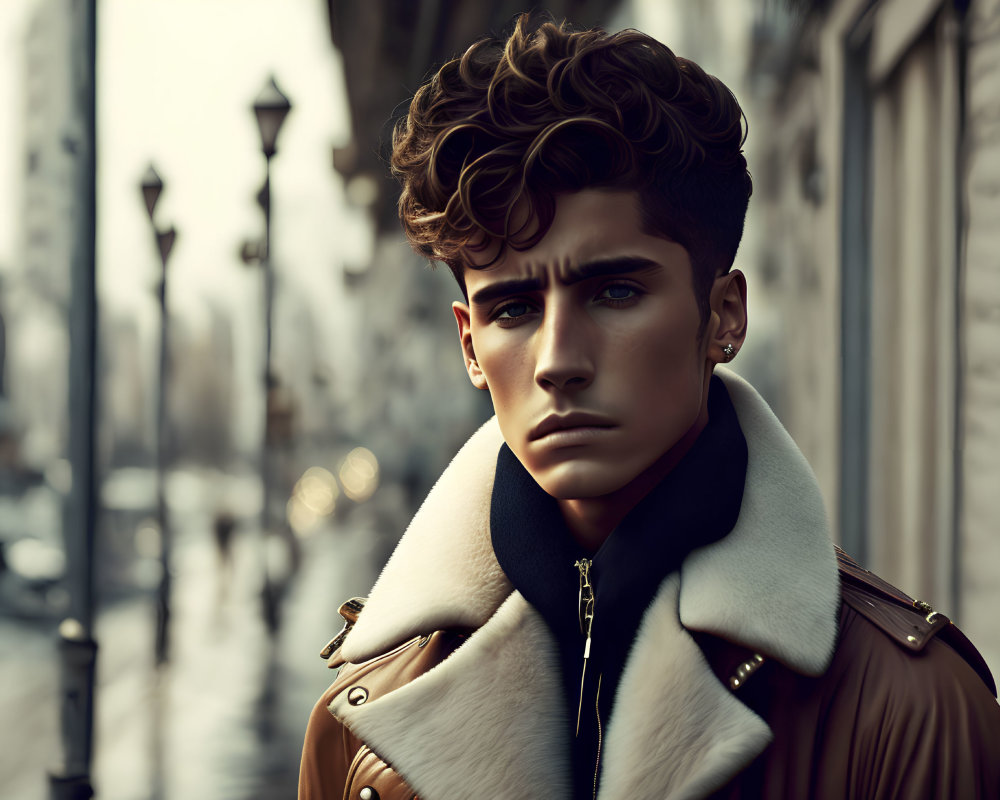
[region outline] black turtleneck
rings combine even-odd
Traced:
[[[664,479],[630,511],[595,554],[588,554],[572,537],[555,500],[539,487],[505,444],[499,453],[491,507],[491,537],[497,560],[515,588],[539,611],[558,643],[565,698],[570,724],[566,737],[572,750],[574,798],[592,797],[599,736],[596,702],[604,732],[611,715],[619,679],[642,617],[663,580],[678,569],[689,552],[726,536],[735,524],[741,505],[747,465],[747,445],[722,380],[713,376],[708,399],[709,422],[686,455]],[[574,562],[587,556],[593,560],[590,574],[595,596],[591,652],[587,667],[579,736],[574,736],[583,664],[584,638],[580,630],[578,607],[579,571]]]

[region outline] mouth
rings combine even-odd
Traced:
[[[529,432],[529,441],[536,441],[560,432],[579,430],[611,429],[616,426],[611,420],[604,416],[587,412],[573,412],[563,415],[551,414],[544,419]]]

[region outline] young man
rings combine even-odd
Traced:
[[[578,32],[521,19],[509,41],[482,41],[444,67],[417,93],[394,139],[393,166],[403,185],[400,210],[406,233],[418,251],[451,267],[468,301],[453,306],[470,382],[490,394],[497,414],[459,452],[412,522],[367,600],[344,604],[347,628],[324,653],[342,671],[312,712],[302,759],[299,798],[853,798],[1000,797],[1000,716],[990,675],[976,652],[946,618],[918,605],[836,553],[814,477],[790,438],[748,383],[714,368],[736,356],[747,334],[746,281],[733,263],[752,186],[744,158],[741,107],[722,83],[641,33]]]

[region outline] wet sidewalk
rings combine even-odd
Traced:
[[[301,567],[282,604],[282,626],[275,638],[269,637],[261,618],[261,553],[258,532],[246,528],[234,539],[230,569],[221,569],[208,521],[189,521],[175,545],[171,659],[158,671],[153,662],[153,599],[136,597],[101,611],[96,627],[99,649],[93,777],[97,797],[106,800],[264,800],[294,798],[301,741],[310,709],[331,678],[317,652],[339,628],[338,605],[350,595],[366,593],[373,579],[370,530],[360,515],[348,526],[321,529],[301,543]],[[0,796],[14,800],[44,800],[48,794],[45,770],[59,756],[54,633],[0,619],[0,710],[7,722],[0,730]]]

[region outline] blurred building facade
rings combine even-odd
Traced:
[[[844,546],[873,570],[957,619],[996,669],[1000,667],[1000,633],[992,614],[1000,599],[1000,532],[995,521],[1000,517],[1000,351],[993,344],[1000,336],[1000,271],[997,266],[1000,165],[1000,5],[992,0],[832,0],[820,3],[764,3],[756,15],[752,63],[757,147],[765,148],[756,162],[754,203],[764,232],[760,258],[778,288],[782,327],[773,358],[782,365],[780,410],[784,421],[816,470]]]
[[[23,113],[24,133],[20,235],[16,258],[4,287],[8,355],[5,366],[12,416],[23,438],[23,455],[33,467],[41,469],[65,454],[67,432],[68,360],[68,315],[70,299],[71,221],[78,212],[74,192],[77,164],[75,153],[81,121],[73,117],[71,47],[72,17],[64,0],[39,1],[26,29],[23,52],[25,81]]]
[[[68,0],[39,0],[27,14],[22,43],[16,54],[23,67],[23,102],[13,113],[23,120],[22,148],[15,146],[20,180],[19,213],[9,224],[16,232],[11,264],[5,266],[0,292],[3,322],[2,390],[0,394],[0,613],[40,619],[65,612],[68,595],[58,584],[64,573],[63,504],[71,485],[68,452],[69,331],[70,281],[74,223],[80,211],[75,192],[78,184],[82,122],[74,113],[72,47],[73,21]]]

